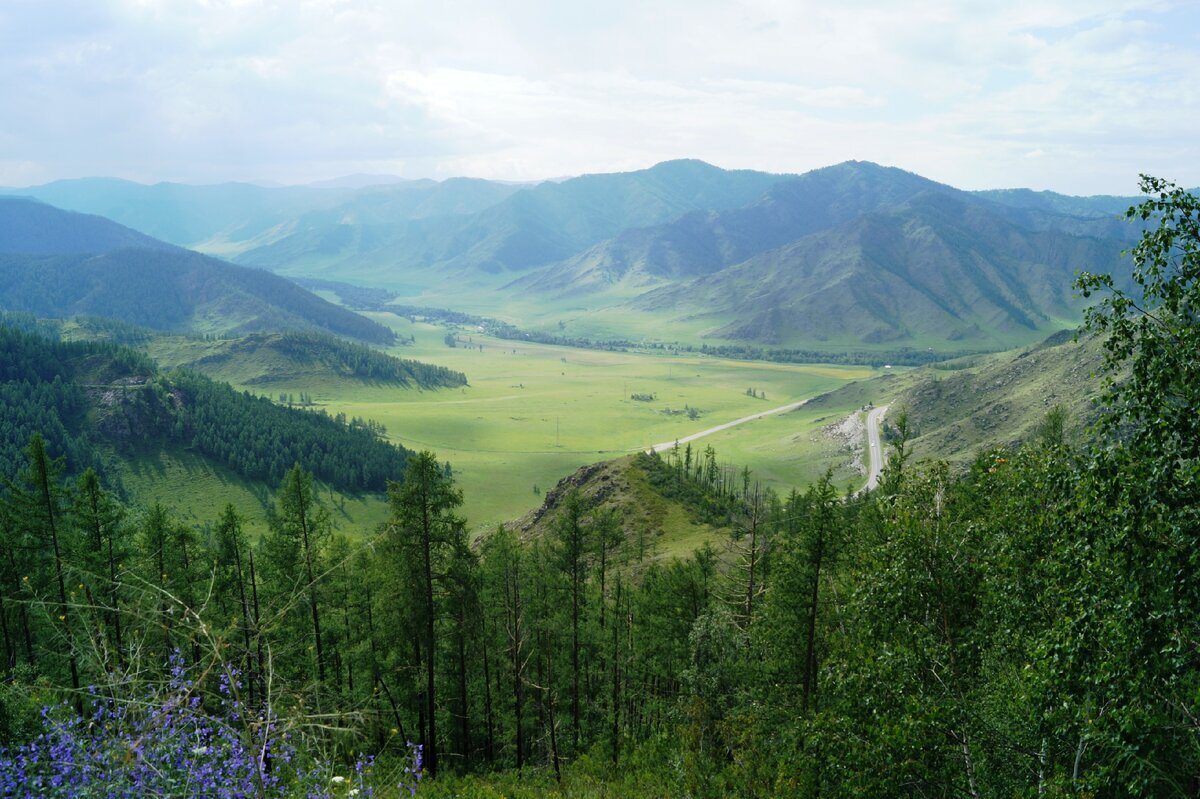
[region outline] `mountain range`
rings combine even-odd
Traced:
[[[245,184],[141,186],[117,181],[67,181],[19,191],[68,207],[107,214],[141,232],[286,275],[394,288],[404,303],[469,304],[469,310],[568,335],[821,349],[922,347],[939,351],[986,350],[1021,345],[1079,321],[1082,305],[1069,289],[1075,272],[1083,269],[1121,274],[1120,253],[1141,230],[1118,217],[1134,198],[1080,197],[1025,190],[963,191],[899,169],[852,161],[794,176],[723,168],[683,159],[636,171],[521,185],[465,178],[384,182],[356,177],[315,186],[268,188]]]
[[[976,343],[984,347],[1070,324],[1079,308],[1071,293],[1072,274],[1083,266],[1108,273],[1119,268],[1119,247],[1109,241],[1050,230],[1021,228],[979,201],[938,191],[922,191],[901,204],[871,211],[824,231],[810,234],[710,274],[653,291],[630,302],[631,307],[661,316],[713,321],[713,337],[785,345],[809,340],[868,344],[941,342]]]

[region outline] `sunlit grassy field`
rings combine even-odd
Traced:
[[[269,390],[240,382],[236,374],[222,374],[224,379],[262,393],[307,392],[326,412],[373,419],[385,425],[391,439],[411,449],[429,449],[451,464],[466,497],[464,512],[473,529],[513,519],[540,503],[542,493],[579,466],[674,439],[745,416],[818,394],[875,373],[867,367],[774,364],[699,357],[594,351],[499,340],[459,329],[460,344],[452,349],[444,341],[447,329],[380,313],[374,317],[416,342],[391,350],[396,356],[420,359],[465,372],[471,384],[466,388],[431,390],[365,384],[298,374],[294,382],[274,380]],[[824,461],[809,462],[816,448],[804,431],[813,424],[811,415],[793,413],[724,431],[710,439],[722,460],[745,464],[780,489],[806,483],[822,471]],[[634,394],[654,396],[649,402],[632,399]],[[695,408],[699,415],[690,419],[684,408]]]

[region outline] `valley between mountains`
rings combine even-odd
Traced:
[[[712,447],[729,469],[746,469],[778,492],[813,481],[827,470],[847,489],[877,480],[865,432],[847,435],[854,415],[889,402],[912,417],[920,451],[953,459],[975,447],[1017,440],[1048,407],[997,400],[1006,413],[976,407],[929,427],[929,385],[992,368],[1081,319],[1082,303],[1069,286],[1079,268],[1118,272],[1119,251],[1138,229],[1115,219],[1128,198],[1076,198],[1033,192],[964,192],[894,168],[854,161],[797,176],[722,170],[697,161],[674,161],[639,171],[520,186],[476,180],[418,181],[360,187],[148,186],[111,180],[68,181],[11,191],[0,203],[0,307],[42,319],[62,319],[54,335],[131,344],[166,369],[191,369],[278,404],[371,424],[388,440],[409,449],[430,448],[451,463],[467,497],[466,516],[480,530],[521,516],[561,479],[588,463],[638,450]],[[270,487],[223,472],[196,453],[149,446],[123,459],[129,486],[172,498],[187,513],[197,513],[212,490],[251,513]],[[338,500],[347,524],[383,519],[383,500],[366,496]],[[340,336],[386,353],[378,364],[318,337]],[[1091,394],[1083,374],[1071,384]]]

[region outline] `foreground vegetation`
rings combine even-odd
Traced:
[[[357,546],[336,537],[302,467],[282,479],[270,534],[253,547],[228,508],[203,539],[159,508],[127,516],[90,472],[68,487],[37,436],[3,505],[2,630],[8,677],[2,694],[0,778],[22,786],[64,762],[22,760],[42,703],[103,720],[110,701],[136,708],[147,687],[168,698],[184,683],[191,710],[222,720],[222,696],[235,684],[243,710],[231,741],[255,741],[265,728],[286,731],[301,763],[255,759],[252,774],[285,776],[277,786],[261,780],[246,791],[263,796],[312,791],[311,774],[352,774],[360,753],[376,754],[382,770],[413,757],[405,741],[420,742],[424,778],[415,791],[428,796],[1195,796],[1200,790],[1200,628],[1200,415],[1200,332],[1193,315],[1200,298],[1200,202],[1167,184],[1146,179],[1149,200],[1133,212],[1160,225],[1134,251],[1137,298],[1113,291],[1105,278],[1083,274],[1079,288],[1101,296],[1088,317],[1091,331],[1105,336],[1106,367],[1113,376],[1093,442],[1072,442],[1061,411],[1050,412],[1025,448],[981,453],[965,476],[910,460],[904,419],[880,488],[868,496],[840,496],[828,477],[784,497],[756,486],[752,472],[723,469],[706,450],[637,456],[649,483],[732,532],[727,542],[669,561],[643,561],[613,512],[568,489],[540,534],[526,539],[503,527],[469,547],[453,477],[431,452],[409,456],[402,481],[390,484],[391,520]],[[200,738],[166,766],[189,795],[208,795],[196,775],[209,746]],[[91,733],[103,756],[129,763],[119,726]],[[393,766],[379,785],[394,792],[404,777]],[[351,785],[326,779],[318,790],[348,792]],[[64,794],[69,773],[43,795]]]

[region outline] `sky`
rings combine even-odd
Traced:
[[[797,173],[855,158],[896,166],[966,189],[1028,186],[1074,194],[1134,194],[1141,171],[1200,186],[1200,4],[1192,0],[903,0],[750,0],[476,1],[322,0],[0,0],[0,185],[23,186],[65,178],[106,175],[141,181],[303,183],[356,173],[441,178],[460,175],[519,181],[643,168],[672,158],[699,158],[722,167]]]

